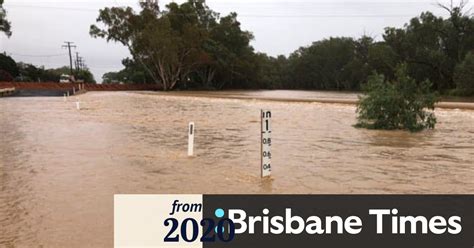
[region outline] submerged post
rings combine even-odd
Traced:
[[[271,175],[271,119],[271,111],[269,110],[261,110],[261,178],[266,177]]]
[[[194,132],[195,126],[194,122],[190,122],[189,124],[188,135],[188,156],[193,156],[194,142]]]

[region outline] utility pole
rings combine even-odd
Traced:
[[[84,61],[82,57],[79,57],[78,64],[79,70],[83,70],[84,68],[83,69]]]
[[[71,47],[76,48],[76,46],[74,45],[70,45],[74,43],[74,42],[67,41],[63,42],[67,45],[62,45],[62,48],[67,48],[69,52],[70,68],[70,72],[72,76],[73,74],[72,57],[71,51]]]
[[[78,73],[80,69],[79,65],[80,67],[79,60],[80,58],[78,54],[80,53],[76,52],[76,57],[75,64],[76,70]]]

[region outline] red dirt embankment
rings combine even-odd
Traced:
[[[66,90],[79,89],[79,85],[82,84],[85,90],[90,91],[126,91],[149,90],[157,90],[159,89],[158,85],[150,84],[135,84],[131,85],[111,84],[100,84],[78,83],[67,83],[45,82],[40,83],[36,82],[0,82],[0,88],[14,88],[18,90],[23,90],[21,89],[30,90],[42,90],[40,89],[49,90]]]

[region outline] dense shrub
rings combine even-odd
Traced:
[[[372,129],[385,129],[389,130],[398,129],[406,129],[412,131],[419,131],[428,128],[434,128],[436,122],[436,118],[433,112],[425,109],[434,110],[434,105],[437,100],[437,96],[430,91],[431,83],[427,81],[417,84],[415,80],[407,76],[406,65],[403,65],[398,68],[395,82],[387,82],[382,75],[375,74],[370,77],[367,84],[363,88],[366,94],[360,100],[357,107],[358,119],[357,127],[362,127]]]

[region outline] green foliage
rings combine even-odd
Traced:
[[[10,82],[14,80],[13,76],[8,72],[2,69],[0,69],[0,82]]]
[[[369,37],[364,36],[357,40],[345,37],[331,38],[316,42],[308,47],[302,47],[289,56],[287,68],[288,82],[283,84],[285,88],[300,89],[343,90],[358,90],[363,83],[367,81],[368,77],[372,71],[385,75],[386,79],[395,80],[396,69],[399,64],[405,63],[408,75],[419,83],[429,79],[433,84],[432,89],[443,92],[460,86],[455,77],[455,67],[461,63],[468,52],[474,50],[474,17],[462,12],[466,4],[462,3],[458,6],[440,6],[450,14],[448,18],[436,16],[429,12],[424,12],[418,17],[413,18],[402,28],[386,28],[383,41],[375,42]]]
[[[400,62],[398,57],[394,50],[390,46],[383,42],[375,43],[369,47],[368,56],[368,63],[371,69],[376,72],[385,75],[386,79],[393,80],[395,77],[395,71],[397,66]]]
[[[19,70],[17,65],[15,61],[9,56],[5,54],[1,54],[0,52],[0,70],[4,70],[4,71],[9,73],[11,76],[15,77],[19,75]]]
[[[338,89],[351,89],[352,83],[351,73],[347,71],[351,65],[350,63],[354,60],[356,43],[352,38],[331,38],[326,40],[315,42],[310,46],[301,48],[290,56],[290,65],[292,72],[292,82],[298,82],[301,88],[324,89]],[[358,65],[352,65],[353,66],[358,67]]]
[[[437,100],[437,95],[430,91],[431,83],[427,80],[419,84],[407,75],[407,65],[401,65],[396,73],[396,80],[392,82],[385,81],[384,77],[378,74],[370,76],[368,82],[364,87],[365,94],[360,100],[357,107],[358,119],[357,127],[362,127],[372,129],[385,129],[389,130],[398,129],[406,129],[412,131],[419,131],[428,128],[434,128],[436,122],[436,118],[433,112],[427,110],[434,110],[434,105]]]
[[[6,19],[6,11],[3,7],[3,4],[4,0],[0,0],[0,32],[6,33],[7,37],[10,37],[12,33],[11,32],[11,26],[10,22]]]
[[[100,11],[97,21],[102,23],[106,27],[102,29],[94,25],[91,26],[90,33],[93,37],[105,38],[109,41],[119,42],[128,47],[135,63],[140,65],[151,79],[162,86],[164,91],[176,88],[199,87],[213,88],[217,89],[235,87],[234,83],[239,83],[239,87],[252,87],[252,78],[256,73],[253,63],[255,59],[253,49],[248,45],[253,36],[249,33],[241,30],[236,14],[232,13],[227,16],[220,18],[218,14],[209,9],[204,0],[188,0],[186,3],[178,4],[173,2],[167,5],[165,10],[161,11],[156,2],[141,2],[142,11],[136,14],[131,8],[106,8]]]
[[[460,5],[456,7],[448,7],[442,6],[449,14],[449,18],[438,17],[429,12],[424,12],[418,17],[412,19],[403,29],[387,28],[384,35],[385,42],[397,55],[400,61],[407,63],[407,69],[410,76],[419,82],[428,79],[433,83],[433,87],[441,92],[455,87],[454,78],[454,71],[456,64],[460,63],[467,53],[469,51],[474,49],[474,18],[463,12],[464,3]]]
[[[75,72],[75,79],[77,80],[81,80],[87,83],[91,83],[95,84],[96,82],[92,73],[87,69],[82,69],[80,70]]]
[[[61,74],[70,74],[70,68],[66,66],[54,69],[46,69],[43,67],[37,67],[31,64],[19,62],[17,63],[19,72],[17,77],[15,77],[15,81],[24,82],[59,82]],[[95,83],[92,73],[86,69],[75,73],[76,80],[83,80],[88,83]]]
[[[102,77],[102,83],[108,84],[115,83],[137,84],[144,83],[149,83],[154,81],[146,72],[141,65],[134,62],[133,60],[127,58],[122,61],[122,64],[126,67],[118,72],[109,72],[105,73]]]
[[[255,86],[260,89],[275,89],[286,88],[290,85],[287,84],[288,80],[288,71],[287,69],[288,65],[288,61],[285,56],[278,56],[277,58],[269,56],[263,53],[257,53],[255,56],[255,68],[257,72],[255,83]]]
[[[419,84],[427,80],[432,82],[432,90],[443,93],[458,87],[472,77],[468,77],[468,66],[460,66],[469,51],[474,51],[474,18],[463,12],[464,2],[457,6],[440,6],[449,13],[448,19],[425,11],[411,20],[401,28],[386,27],[382,41],[374,41],[371,37],[363,36],[358,39],[347,37],[334,37],[314,42],[309,46],[299,48],[288,57],[284,56],[273,57],[262,53],[256,53],[249,44],[254,37],[250,32],[242,30],[236,12],[222,17],[207,6],[204,0],[189,0],[181,4],[171,3],[162,11],[154,1],[141,2],[141,11],[137,13],[131,8],[106,8],[100,11],[97,21],[104,25],[100,28],[95,25],[91,25],[90,34],[94,37],[100,37],[112,41],[119,42],[128,47],[131,53],[130,64],[121,71],[105,75],[104,80],[128,83],[136,82],[154,82],[162,85],[164,90],[181,89],[275,89],[360,90],[372,72],[385,75],[386,80],[392,81],[396,80],[396,69],[401,63],[406,64],[406,73]],[[459,90],[464,93],[470,92],[464,89]]]
[[[470,95],[474,95],[474,52],[469,52],[462,63],[461,63],[456,66],[454,78],[457,86],[457,94],[466,96]]]
[[[19,70],[19,76],[15,79],[16,81],[33,82],[40,82],[45,72],[44,68],[38,68],[35,66],[31,64],[27,64],[22,62],[18,62],[20,63],[17,63]]]

